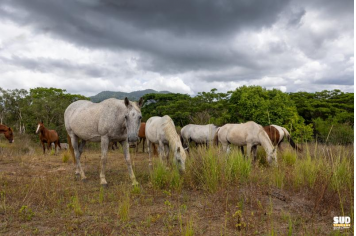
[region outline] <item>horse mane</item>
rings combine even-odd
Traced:
[[[163,120],[162,125],[165,135],[169,143],[169,146],[173,148],[172,149],[177,147],[178,146],[180,142],[180,138],[176,131],[176,129],[172,120],[169,116],[165,116],[162,120]]]
[[[274,147],[273,144],[270,138],[267,133],[261,125],[258,125],[260,129],[259,131],[259,135],[265,136],[264,137],[265,139],[269,144],[272,148],[273,151]],[[260,140],[262,146],[264,146],[264,144],[262,144],[262,140]]]

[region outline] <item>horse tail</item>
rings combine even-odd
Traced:
[[[219,141],[218,137],[218,133],[220,129],[220,128],[219,126],[216,130],[214,137],[213,141],[214,140],[213,142],[215,146],[218,146]]]
[[[67,134],[67,138],[69,147],[69,149],[73,158],[74,163],[76,163],[76,160],[74,152],[74,148],[73,148],[70,136]]]
[[[299,152],[303,151],[301,149],[301,148],[298,147],[292,139],[290,133],[283,127],[281,127],[284,132],[284,133],[288,140],[290,144],[293,148]]]

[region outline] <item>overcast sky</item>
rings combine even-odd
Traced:
[[[181,0],[177,1],[155,0],[0,0],[0,87],[7,89],[43,87],[53,87],[65,89],[69,92],[92,96],[104,90],[129,92],[146,89],[164,90],[191,94],[216,88],[223,93],[243,85],[260,85],[269,89],[276,88],[286,92],[303,91],[316,91],[338,89],[352,93],[354,89],[354,5],[353,0],[248,0]]]

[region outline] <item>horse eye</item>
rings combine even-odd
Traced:
[[[137,117],[140,119],[142,119],[142,116]]]

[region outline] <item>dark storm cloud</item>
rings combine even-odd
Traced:
[[[349,73],[343,73],[346,61],[353,56],[353,50],[343,51],[344,61],[332,64],[329,55],[332,48],[334,53],[339,48],[333,47],[341,37],[353,37],[353,1],[349,0],[238,0],[214,0],[210,1],[196,0],[169,1],[165,0],[81,0],[64,1],[54,0],[1,0],[0,5],[0,21],[10,21],[29,28],[34,34],[45,35],[68,42],[78,48],[114,52],[117,57],[126,52],[134,52],[138,70],[155,72],[163,76],[172,76],[191,72],[199,74],[197,79],[203,82],[236,82],[256,80],[266,77],[283,77],[289,79],[292,70],[297,70],[310,61],[318,61],[320,65],[327,64],[330,71],[329,76],[314,80],[316,84],[321,83],[330,84],[353,85],[353,76]],[[31,70],[37,70],[45,73],[58,72],[62,74],[69,72],[95,78],[109,76],[118,73],[102,66],[76,63],[72,61],[43,58],[28,58],[17,55],[0,58],[4,62]],[[279,40],[263,42],[264,38],[256,34],[270,30]],[[236,38],[251,33],[249,37],[243,37],[236,44]],[[111,67],[115,67],[115,61],[106,61]],[[121,64],[117,70],[124,71]],[[249,45],[250,41],[254,41],[254,45]],[[255,39],[261,37],[261,42]],[[259,42],[262,46],[258,47]]]
[[[6,64],[24,68],[31,71],[46,73],[52,73],[56,72],[61,74],[76,75],[82,75],[95,78],[102,77],[106,76],[111,73],[111,72],[104,68],[98,67],[93,67],[93,65],[85,64],[74,64],[73,62],[66,60],[62,60],[47,58],[37,58],[35,59],[23,57],[14,56],[10,58],[0,57],[0,63],[6,63]]]
[[[22,25],[30,25],[40,32],[62,38],[77,45],[92,48],[102,48],[112,50],[129,49],[140,52],[144,56],[142,65],[146,70],[176,72],[182,70],[190,70],[205,68],[227,67],[236,64],[247,66],[252,66],[247,57],[231,50],[224,45],[232,35],[245,28],[260,28],[272,24],[277,18],[280,11],[287,5],[288,1],[282,0],[248,1],[162,1],[66,1],[64,5],[62,1],[34,0],[32,1],[19,0],[15,1],[5,1],[2,5],[2,15]],[[6,10],[8,6],[21,10],[20,14],[14,14]]]

